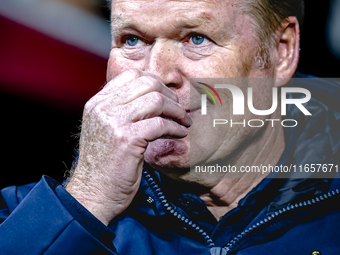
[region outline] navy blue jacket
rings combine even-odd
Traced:
[[[138,194],[125,212],[117,217],[106,227],[77,202],[58,182],[44,175],[39,182],[18,187],[12,186],[1,190],[0,201],[0,254],[77,254],[162,255],[192,255],[216,255],[235,254],[242,255],[273,254],[280,255],[295,254],[308,255],[316,251],[323,255],[340,254],[340,174],[333,170],[330,174],[320,173],[311,173],[296,177],[291,175],[287,178],[276,178],[279,173],[273,173],[266,178],[240,201],[237,208],[233,209],[217,222],[205,205],[195,194],[195,189],[171,180],[150,169],[146,165]],[[308,81],[300,80],[298,86],[308,88],[314,97],[305,107],[312,113],[312,117],[304,116],[295,106],[288,106],[288,118],[298,119],[299,124],[296,128],[285,128],[286,148],[278,165],[331,164],[338,165],[340,160],[340,97],[339,88],[336,84],[318,79]]]

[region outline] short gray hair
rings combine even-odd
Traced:
[[[273,36],[277,30],[290,16],[295,16],[299,23],[301,29],[303,25],[304,9],[304,0],[242,0],[241,7],[243,13],[251,17],[254,22],[254,26],[258,45],[258,50],[256,60],[256,64],[262,67],[266,67],[271,65],[271,56],[270,52],[273,46]]]

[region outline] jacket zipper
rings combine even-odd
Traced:
[[[186,224],[188,227],[193,229],[200,234],[200,235],[204,241],[205,244],[210,248],[214,247],[215,245],[209,235],[197,224],[185,216],[181,215],[180,213],[176,212],[176,207],[171,205],[167,200],[164,195],[156,181],[149,173],[148,170],[144,169],[143,171],[143,175],[150,187],[154,192],[157,196],[163,206],[164,206],[165,210],[180,221]]]
[[[288,205],[284,208],[278,211],[271,213],[271,215],[264,218],[264,219],[253,225],[244,231],[233,239],[226,245],[222,248],[226,250],[226,255],[230,254],[236,250],[240,244],[242,240],[243,240],[258,230],[266,224],[268,223],[279,216],[285,213],[296,209],[313,205],[339,194],[340,193],[338,189],[334,190],[336,191],[332,191],[314,198],[301,202],[293,204],[294,205]]]
[[[242,232],[228,243],[223,248],[226,252],[224,254],[228,255],[235,251],[241,242],[243,240],[249,236],[254,233],[266,224],[272,221],[272,220],[285,213],[296,209],[313,205],[323,201],[336,195],[340,194],[340,192],[337,188],[336,190],[302,202],[296,203],[292,205],[288,205],[284,208],[270,214],[272,215],[266,217]],[[157,196],[166,210],[168,212],[176,218],[182,222],[186,224],[200,234],[204,241],[206,245],[210,248],[216,247],[209,235],[197,224],[196,224],[188,218],[176,212],[176,208],[169,203],[165,197],[159,186],[152,176],[149,174],[148,170],[144,169],[143,175],[150,187],[154,192]]]

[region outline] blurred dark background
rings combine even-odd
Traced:
[[[109,14],[104,0],[0,0],[0,125],[1,163],[0,188],[11,185],[20,185],[40,180],[43,174],[48,175],[59,181],[63,180],[64,172],[71,168],[78,142],[77,138],[84,104],[106,83],[106,64],[110,47]],[[340,57],[340,0],[327,0],[323,1],[307,0],[305,12],[305,22],[301,40],[301,56],[299,71],[321,77],[339,77]]]

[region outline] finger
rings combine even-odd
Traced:
[[[129,86],[125,86],[126,88],[128,87],[131,93],[128,95],[131,95],[127,98],[127,102],[130,102],[134,100],[139,97],[154,91],[162,94],[167,97],[176,102],[178,102],[178,98],[175,92],[163,84],[160,80],[155,77],[151,76],[143,76],[137,79],[136,79],[129,83]]]
[[[115,100],[115,104],[127,104],[140,97],[154,91],[158,92],[178,103],[178,98],[175,92],[170,89],[163,84],[157,79],[155,77],[147,76],[142,76],[138,78],[127,83],[124,86],[120,86],[118,90],[112,85],[107,89],[103,92],[107,95],[112,94]]]
[[[144,76],[148,76],[152,77],[156,79],[170,91],[174,93],[173,94],[175,97],[174,101],[179,102],[179,100],[177,94],[173,91],[175,90],[171,90],[168,85],[166,85],[164,81],[158,76],[152,73],[146,71],[142,71],[142,72]]]
[[[158,92],[151,92],[147,94],[138,98],[129,104],[125,105],[126,109],[125,112],[129,111],[132,115],[130,120],[134,122],[141,120],[158,116],[163,116],[174,119],[177,122],[188,127],[192,124],[189,116],[184,108],[180,104]]]
[[[120,74],[106,84],[101,91],[100,91],[89,100],[87,102],[85,105],[85,112],[89,112],[90,111],[99,104],[100,104],[105,100],[108,95],[111,96],[113,95],[115,104],[116,105],[123,103],[125,98],[124,93],[121,92],[121,88],[125,86],[125,84],[134,80],[142,76],[142,72],[137,69],[130,69]]]
[[[137,69],[130,69],[120,74],[106,84],[103,88],[98,94],[108,94],[113,92],[111,91],[119,91],[121,88],[122,87],[129,82],[133,81],[133,80],[137,79],[143,75],[143,72]]]
[[[153,141],[161,137],[168,136],[182,138],[187,136],[188,132],[186,128],[171,120],[160,117],[156,117],[148,119],[142,120],[132,124],[132,131],[136,134],[143,139],[147,141]]]

